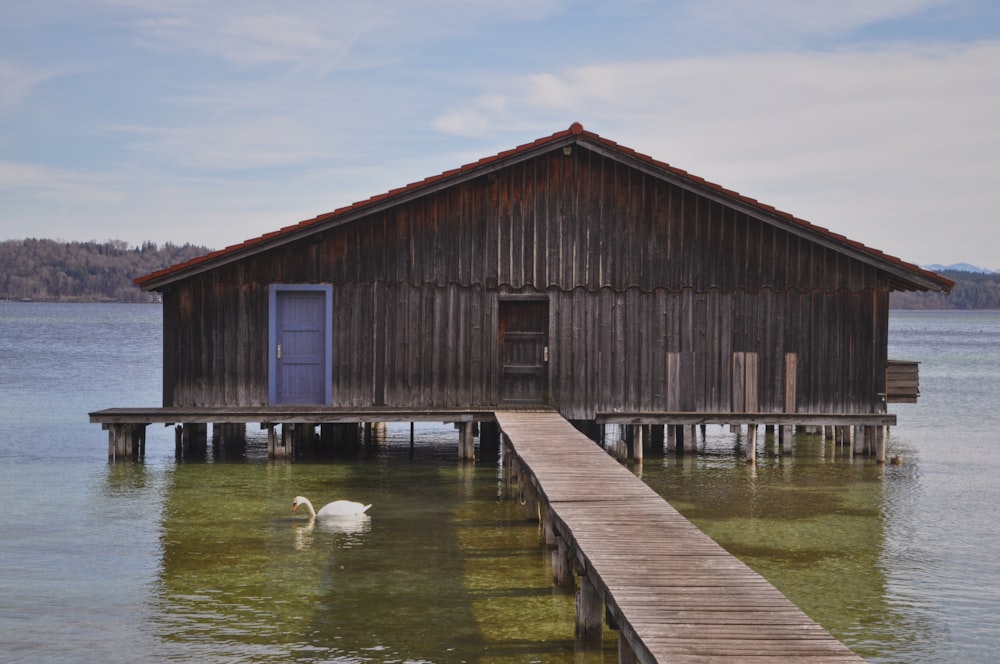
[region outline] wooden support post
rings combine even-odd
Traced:
[[[781,454],[791,453],[793,450],[793,427],[789,426],[778,426],[777,429],[778,443],[778,447]]]
[[[558,538],[552,518],[547,509],[543,507],[539,510],[542,523],[543,542],[546,548],[553,549],[557,547],[558,542]]]
[[[618,664],[639,664],[639,660],[632,647],[623,633],[619,631],[618,638]]]
[[[571,558],[571,552],[563,538],[556,536],[556,548],[551,551],[553,581],[554,585],[561,588],[571,588],[575,586],[575,581],[573,571],[573,562]]]
[[[879,426],[875,428],[875,448],[876,462],[882,464],[886,463],[886,450],[888,426]]]
[[[145,447],[146,423],[131,423],[129,424],[115,424],[107,425],[109,438],[108,455],[109,460],[114,461],[136,460],[144,457]]]
[[[269,459],[273,459],[277,445],[275,425],[270,423],[261,423],[260,427],[267,430],[267,450]]]
[[[280,434],[277,430],[278,425],[272,424],[268,424],[268,455],[270,459],[290,459],[292,454],[294,424],[281,424]]]
[[[656,453],[661,453],[664,451],[665,437],[665,426],[661,424],[654,424],[649,427],[650,438],[649,443],[650,451]]]
[[[138,458],[144,459],[146,450],[146,442],[147,424],[143,423],[133,425],[134,433],[137,438],[138,450]]]
[[[751,464],[756,464],[757,433],[758,427],[752,424],[747,426],[747,436],[746,461]]]
[[[862,425],[858,425],[856,429],[853,448],[853,455],[861,455],[866,452],[867,444],[870,434],[870,427]]]
[[[685,452],[689,452],[696,453],[698,448],[697,439],[697,430],[696,425],[688,425],[684,427],[684,440],[683,444]]]
[[[644,426],[640,425],[633,426],[632,451],[632,458],[636,461],[642,461],[644,456],[643,445],[644,447]]]
[[[176,427],[175,434],[175,445],[177,458],[188,458],[196,454],[201,456],[207,452],[208,429],[208,425],[204,423],[185,423]]]
[[[524,508],[526,520],[537,521],[539,517],[538,499],[536,490],[529,476],[520,466],[517,470],[518,477],[519,497],[519,501]]]
[[[665,429],[666,433],[666,452],[676,452],[678,447],[677,444],[677,440],[679,431],[679,427],[675,425],[666,425]]]
[[[577,639],[586,644],[595,645],[601,643],[603,636],[603,602],[597,589],[585,573],[580,579],[580,586],[576,598],[576,627],[575,631]]]
[[[495,460],[499,457],[500,443],[500,430],[498,424],[492,421],[484,421],[479,423],[480,441],[480,458],[484,460]]]
[[[475,461],[474,422],[462,422],[457,424],[459,431],[459,440],[458,455],[460,460],[467,461]]]

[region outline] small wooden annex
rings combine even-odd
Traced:
[[[949,280],[605,139],[575,123],[567,130],[135,280],[145,290],[163,294],[163,407],[267,407],[291,404],[360,410],[366,408],[480,411],[546,404],[571,420],[593,420],[609,414],[655,417],[657,413],[743,413],[866,414],[885,412],[889,299],[891,291],[950,291]]]

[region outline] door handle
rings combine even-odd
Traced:
[[[281,359],[282,357],[282,346],[280,342],[279,342],[276,347],[276,355],[277,359]]]
[[[543,362],[548,364],[549,360],[549,347],[544,345],[543,350]]]

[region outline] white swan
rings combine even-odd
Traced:
[[[311,517],[318,517],[352,516],[364,514],[371,506],[371,504],[366,505],[356,502],[344,500],[340,500],[334,501],[323,506],[317,513],[312,504],[307,498],[300,496],[294,497],[292,510],[295,512],[299,505],[304,505],[308,510]]]

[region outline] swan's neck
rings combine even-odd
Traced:
[[[303,498],[301,502],[307,509],[310,516],[312,517],[316,517],[316,513],[314,508],[311,502],[307,498]]]

